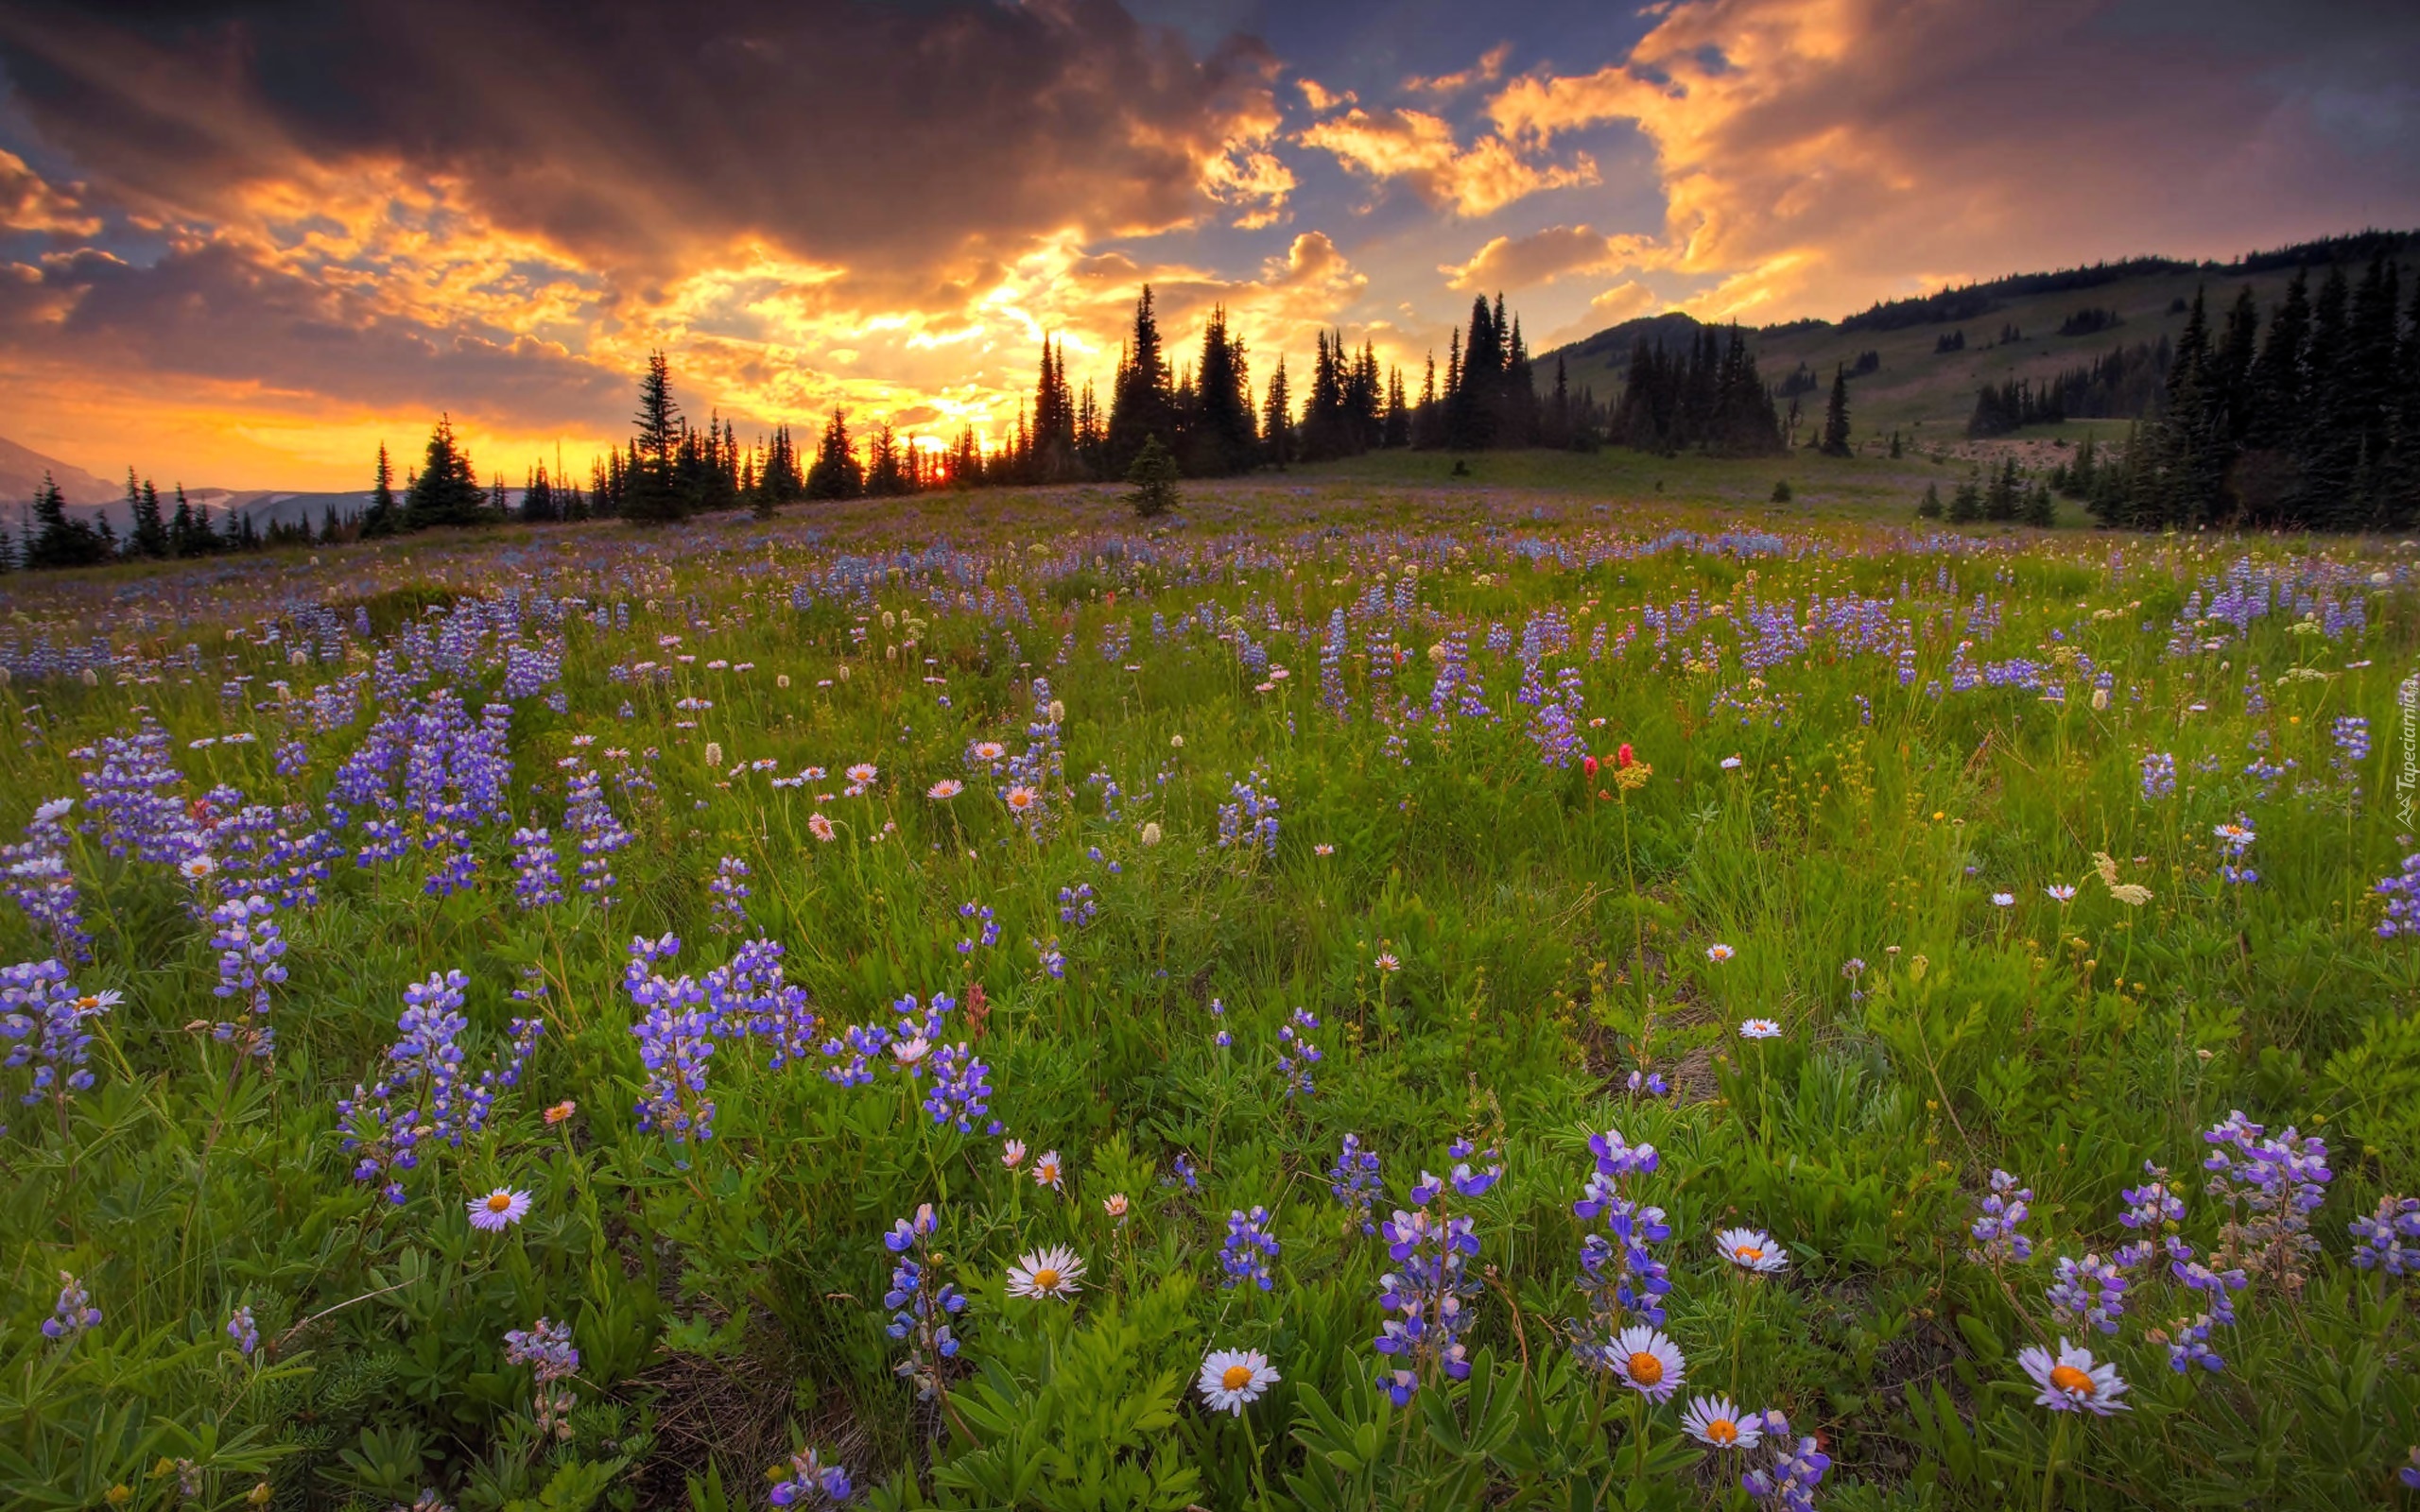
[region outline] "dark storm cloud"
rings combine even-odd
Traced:
[[[1069,225],[1094,231],[1168,225],[1198,210],[1201,167],[1241,125],[1267,118],[1270,61],[1257,44],[1234,41],[1200,59],[1177,33],[1139,26],[1111,0],[1038,0],[1032,4],[876,5],[827,0],[713,0],[678,7],[616,0],[574,9],[519,0],[437,0],[422,4],[48,5],[0,9],[0,56],[26,118],[88,177],[133,205],[206,219],[251,185],[290,178],[296,166],[389,162],[461,180],[475,208],[502,229],[539,236],[596,266],[672,271],[698,247],[754,236],[796,257],[913,278]]]

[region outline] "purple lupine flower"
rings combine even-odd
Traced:
[[[66,964],[55,958],[38,962],[23,962],[0,970],[0,1040],[13,1041],[0,1064],[4,1068],[31,1067],[28,1088],[19,1100],[27,1107],[52,1101],[62,1118],[74,1093],[91,1088],[95,1078],[87,1064],[93,1038],[86,1025],[120,1002],[120,992],[78,993],[71,984]]]
[[[969,1299],[951,1283],[935,1284],[931,1237],[938,1228],[938,1216],[930,1204],[922,1204],[912,1219],[898,1219],[884,1240],[887,1248],[898,1257],[883,1304],[892,1314],[885,1332],[908,1345],[908,1358],[894,1367],[894,1373],[917,1383],[920,1398],[929,1398],[941,1391],[947,1362],[957,1357],[960,1349],[949,1320],[964,1311]]]
[[[730,933],[745,927],[748,922],[746,902],[752,895],[746,879],[751,875],[750,868],[739,858],[726,855],[719,859],[716,877],[708,884],[712,899],[713,926],[717,932]]]
[[[2420,1198],[2382,1196],[2372,1215],[2355,1220],[2347,1227],[2357,1243],[2350,1259],[2358,1268],[2378,1270],[2385,1276],[2397,1278],[2420,1272]]]
[[[2089,1253],[2081,1261],[2062,1256],[2054,1263],[2054,1280],[2046,1292],[2053,1314],[2062,1324],[2089,1323],[2106,1334],[2117,1334],[2125,1309],[2124,1297],[2128,1282],[2118,1265]]]
[[[231,1314],[225,1330],[240,1355],[249,1358],[258,1349],[260,1338],[251,1307],[238,1306]]]
[[[1970,1262],[1996,1266],[2027,1262],[2032,1253],[2032,1241],[2018,1228],[2030,1215],[2031,1188],[2018,1187],[2016,1177],[1996,1168],[1991,1176],[1989,1191],[1978,1201],[1978,1215],[1969,1231],[1977,1246],[1967,1250]]]
[[[431,1139],[458,1149],[466,1137],[486,1127],[497,1091],[515,1085],[544,1024],[537,1018],[513,1019],[510,1050],[475,1081],[465,1074],[466,1054],[459,1041],[469,1023],[463,1012],[469,979],[457,969],[406,986],[397,1041],[384,1057],[388,1072],[370,1089],[356,1084],[353,1095],[337,1104],[343,1149],[355,1155],[354,1179],[380,1182],[387,1200],[399,1207],[406,1200],[402,1177],[419,1166],[423,1146]]]
[[[814,1449],[791,1456],[786,1466],[776,1468],[777,1477],[769,1494],[770,1504],[781,1507],[797,1506],[839,1505],[849,1501],[856,1491],[845,1469],[837,1464],[825,1464]],[[789,1471],[785,1477],[777,1472],[785,1468]]]
[[[648,969],[679,950],[679,941],[667,934],[663,943],[635,939],[625,976],[625,989],[643,1014],[631,1032],[640,1040],[641,1058],[648,1074],[641,1098],[634,1108],[642,1131],[663,1132],[674,1145],[676,1163],[685,1165],[688,1146],[712,1139],[716,1104],[706,1096],[708,1063],[715,1050],[719,1022],[709,1007],[707,990],[688,974],[670,979]]]
[[[967,1042],[940,1046],[933,1054],[934,1083],[922,1104],[935,1124],[950,1123],[961,1133],[973,1133],[975,1120],[987,1116],[993,1089],[989,1080],[989,1066],[972,1054]]]
[[[568,1417],[577,1405],[577,1395],[561,1383],[578,1372],[580,1355],[573,1344],[573,1330],[569,1323],[553,1323],[542,1315],[531,1330],[513,1330],[505,1333],[508,1365],[531,1366],[535,1380],[534,1411],[539,1434],[567,1440],[573,1435]]]
[[[2176,785],[2176,769],[2173,756],[2169,753],[2156,752],[2147,754],[2140,759],[2140,777],[2141,796],[2144,801],[2151,802],[2173,795]]]
[[[2325,1142],[2317,1136],[2303,1137],[2291,1126],[2273,1137],[2237,1109],[2203,1136],[2215,1151],[2203,1164],[2212,1175],[2208,1194],[2228,1209],[2217,1255],[2221,1263],[2238,1263],[2253,1276],[2271,1276],[2289,1295],[2299,1293],[2319,1243],[2309,1232],[2309,1215],[2325,1201],[2325,1189],[2331,1177]]]
[[[83,926],[79,897],[68,860],[69,835],[62,820],[73,805],[73,799],[49,799],[36,808],[23,842],[0,847],[0,885],[38,931],[48,936],[56,955],[89,962],[91,938]]]
[[[1281,1252],[1278,1240],[1270,1232],[1270,1217],[1266,1208],[1257,1205],[1249,1211],[1231,1211],[1220,1258],[1225,1278],[1221,1288],[1230,1290],[1243,1280],[1252,1280],[1265,1293],[1274,1287],[1268,1262]]]
[[[1363,1148],[1357,1134],[1345,1134],[1340,1154],[1329,1172],[1332,1194],[1346,1210],[1349,1221],[1356,1222],[1365,1235],[1376,1232],[1371,1215],[1373,1202],[1383,1190],[1379,1156]]]
[[[1316,1089],[1311,1071],[1322,1058],[1321,1050],[1307,1039],[1307,1032],[1320,1028],[1320,1021],[1305,1007],[1295,1007],[1288,1022],[1280,1027],[1276,1066],[1284,1084],[1284,1095],[1288,1099],[1314,1096]]]
[[[1270,779],[1265,765],[1255,765],[1245,780],[1231,784],[1231,802],[1220,805],[1218,812],[1217,844],[1221,848],[1235,849],[1246,855],[1273,859],[1279,829],[1279,799],[1266,789]]]
[[[1752,1498],[1779,1512],[1813,1512],[1815,1491],[1832,1464],[1815,1437],[1792,1437],[1789,1419],[1777,1409],[1768,1409],[1757,1422],[1760,1451],[1772,1454],[1772,1463],[1745,1471],[1740,1485]]]
[[[1584,1233],[1580,1252],[1578,1286],[1587,1303],[1587,1317],[1571,1319],[1576,1353],[1595,1369],[1617,1370],[1624,1354],[1615,1347],[1634,1315],[1648,1325],[1662,1326],[1667,1316],[1662,1298],[1671,1290],[1668,1266],[1650,1247],[1670,1238],[1663,1209],[1637,1201],[1634,1194],[1637,1179],[1655,1171],[1661,1160],[1651,1143],[1631,1144],[1616,1128],[1590,1137],[1594,1166],[1572,1211],[1582,1221],[1602,1220],[1605,1231]]]
[[[2373,890],[2386,900],[2384,916],[2376,930],[2379,938],[2420,936],[2420,851],[2405,856],[2396,875],[2377,881]]]
[[[54,1341],[71,1343],[83,1332],[98,1325],[103,1317],[101,1311],[92,1305],[89,1293],[73,1274],[62,1270],[59,1274],[60,1285],[52,1316],[42,1323],[41,1330],[44,1336]]]
[[[266,1057],[274,1051],[273,1032],[264,1022],[270,1009],[270,988],[287,980],[282,959],[288,949],[267,900],[257,894],[230,900],[217,905],[209,916],[216,927],[210,943],[220,952],[215,997],[240,1000],[237,1021],[215,1025],[215,1036],[219,1041],[235,1044],[248,1056]]]
[[[1411,1191],[1412,1211],[1398,1210],[1380,1228],[1396,1268],[1381,1276],[1381,1305],[1390,1314],[1373,1349],[1397,1363],[1395,1369],[1380,1371],[1380,1381],[1396,1405],[1406,1404],[1433,1368],[1452,1380],[1466,1379],[1471,1369],[1461,1336],[1471,1321],[1466,1299],[1477,1295],[1480,1283],[1469,1274],[1467,1261],[1481,1251],[1473,1218],[1454,1211],[1444,1196],[1448,1184],[1425,1171]]]
[[[1320,704],[1340,721],[1348,717],[1350,701],[1343,679],[1341,662],[1346,651],[1348,633],[1344,609],[1339,607],[1332,610],[1320,653]]]
[[[512,834],[515,899],[525,911],[562,902],[563,896],[560,860],[548,829],[520,828]]]

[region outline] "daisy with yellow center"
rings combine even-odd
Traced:
[[[819,842],[831,842],[835,837],[835,827],[829,818],[819,812],[811,815],[807,822],[811,833]]]
[[[2023,1349],[2018,1362],[2038,1387],[2035,1402],[2057,1412],[2087,1412],[2103,1417],[2130,1409],[2130,1405],[2116,1400],[2129,1389],[2112,1364],[2096,1363],[2090,1351],[2061,1337],[2056,1354],[2037,1347]]]
[[[1033,1178],[1037,1185],[1048,1187],[1056,1191],[1063,1191],[1063,1167],[1058,1152],[1052,1149],[1036,1158],[1032,1172]]]
[[[1245,1406],[1256,1400],[1282,1378],[1260,1350],[1213,1350],[1207,1354],[1198,1376],[1197,1388],[1206,1406],[1214,1412],[1226,1412],[1240,1418]]]
[[[1011,812],[1022,815],[1030,811],[1038,804],[1039,797],[1037,791],[1028,786],[1020,785],[1010,788],[1004,799]]]
[[[928,798],[935,800],[945,800],[955,797],[963,790],[963,784],[955,779],[944,779],[931,785],[927,792]]]
[[[1008,1295],[1034,1299],[1067,1299],[1080,1290],[1080,1280],[1084,1272],[1084,1262],[1071,1249],[1062,1246],[1049,1246],[1024,1256],[1009,1269],[1006,1285]]]
[[[528,1192],[499,1187],[484,1197],[468,1201],[466,1208],[471,1225],[483,1231],[499,1232],[522,1221],[531,1210],[532,1201]]]
[[[999,743],[987,741],[977,743],[973,747],[970,754],[977,761],[986,763],[997,763],[1005,757],[1005,747]]]
[[[1660,1403],[1669,1399],[1685,1383],[1685,1366],[1681,1352],[1662,1332],[1644,1324],[1626,1328],[1605,1353],[1606,1360],[1621,1382],[1651,1402]]]
[[[1728,1397],[1701,1397],[1691,1400],[1681,1423],[1685,1432],[1699,1442],[1716,1449],[1752,1449],[1763,1436],[1759,1415],[1752,1415],[1743,1420],[1736,1405]]]
[[[1760,1230],[1731,1228],[1716,1234],[1716,1246],[1725,1260],[1741,1270],[1759,1275],[1770,1274],[1785,1269],[1789,1263],[1788,1255],[1771,1236]]]

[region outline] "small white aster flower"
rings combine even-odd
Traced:
[[[1063,1168],[1059,1153],[1052,1149],[1037,1157],[1031,1174],[1036,1184],[1056,1190],[1063,1190]]]
[[[1007,1273],[1008,1295],[1036,1299],[1067,1298],[1080,1289],[1079,1282],[1084,1271],[1084,1263],[1073,1250],[1063,1246],[1050,1246],[1024,1255]]]
[[[1752,1018],[1742,1022],[1739,1030],[1740,1038],[1752,1040],[1761,1040],[1776,1038],[1781,1035],[1781,1027],[1776,1021],[1765,1018]]]
[[[1257,1399],[1282,1378],[1260,1350],[1215,1350],[1208,1352],[1199,1373],[1197,1387],[1207,1407],[1240,1417],[1245,1406]]]
[[[2083,1411],[2104,1417],[2130,1407],[2116,1400],[2129,1389],[2110,1363],[2096,1364],[2090,1351],[2060,1337],[2057,1354],[2034,1346],[2021,1350],[2018,1361],[2039,1388],[2035,1401],[2054,1411]]]
[[[521,1222],[531,1210],[532,1200],[528,1192],[499,1188],[484,1197],[466,1202],[470,1224],[475,1228],[485,1231],[497,1232]]]
[[[1685,1357],[1662,1332],[1646,1325],[1634,1325],[1622,1331],[1615,1344],[1605,1351],[1606,1359],[1622,1383],[1655,1403],[1668,1400],[1685,1383]]]
[[[1761,1230],[1743,1228],[1730,1228],[1719,1232],[1715,1238],[1718,1249],[1726,1261],[1740,1269],[1759,1274],[1770,1274],[1786,1268],[1789,1263],[1787,1254],[1772,1237]]]
[[[1762,1431],[1757,1416],[1753,1415],[1744,1421],[1733,1401],[1728,1397],[1697,1397],[1690,1401],[1682,1420],[1683,1431],[1699,1442],[1717,1449],[1752,1449],[1761,1438]]]
[[[1736,954],[1734,948],[1724,943],[1718,942],[1707,947],[1705,954],[1709,962],[1720,964],[1733,958]]]
[[[1991,901],[1996,906],[2004,908],[2013,906],[2015,901],[2014,894],[2006,892],[1996,892],[1991,895]]]
[[[954,779],[943,779],[934,783],[927,791],[927,798],[937,800],[944,800],[955,797],[963,790],[963,783]]]
[[[1720,764],[1720,768],[1727,771],[1738,768],[1742,764],[1741,758],[1736,754],[1723,758]]]
[[[2076,895],[2077,889],[2071,885],[2052,885],[2045,887],[2046,895],[2055,901],[2064,903],[2071,901]]]

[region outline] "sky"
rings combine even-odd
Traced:
[[[574,11],[535,0],[0,0],[0,435],[95,472],[230,488],[360,489],[381,440],[408,460],[446,411],[485,474],[587,457],[628,435],[637,371],[661,348],[687,414],[728,416],[747,440],[782,422],[812,433],[837,404],[918,436],[1006,432],[1046,333],[1105,394],[1139,286],[1150,283],[1174,355],[1187,361],[1213,304],[1246,340],[1255,387],[1282,356],[1298,387],[1322,328],[1416,372],[1480,295],[1504,294],[1533,351],[1666,308],[1752,324],[1822,317],[1975,278],[2148,253],[2212,259],[2369,226],[2420,228],[2420,6],[2394,0],[1661,0],[1654,4],[1179,0],[594,0]]]

